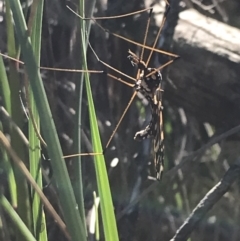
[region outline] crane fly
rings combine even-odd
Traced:
[[[118,34],[113,33],[108,30],[104,29],[101,25],[96,22],[100,28],[114,36],[141,47],[141,53],[139,58],[135,53],[130,50],[128,51],[129,55],[128,58],[132,64],[132,65],[137,67],[138,71],[136,76],[134,79],[134,84],[129,86],[134,88],[135,91],[127,106],[124,111],[109,140],[107,143],[106,148],[108,147],[123,118],[136,95],[136,91],[142,93],[148,101],[150,105],[152,118],[150,122],[145,129],[139,131],[135,134],[134,139],[140,141],[147,138],[152,137],[153,139],[154,162],[156,175],[156,179],[160,180],[162,175],[164,162],[164,143],[163,121],[162,112],[163,108],[162,103],[162,95],[163,91],[161,87],[162,85],[162,76],[160,70],[172,63],[176,59],[180,56],[160,50],[155,48],[159,37],[166,19],[167,14],[169,10],[169,5],[167,1],[165,1],[167,6],[162,22],[158,32],[154,43],[152,47],[146,46],[146,40],[151,16],[152,12],[152,8],[150,11],[145,33],[143,44],[138,43],[132,40],[126,38]],[[161,53],[170,57],[172,57],[172,59],[158,68],[149,68],[148,65],[152,56],[153,51]],[[148,58],[146,62],[143,61],[143,55],[145,49],[149,49],[150,53]],[[96,54],[92,48],[92,50],[96,57],[101,63],[115,71],[119,73],[119,71],[113,68],[98,58]],[[132,77],[127,76],[123,73],[120,73],[124,76],[132,80]],[[120,78],[119,80],[124,83]],[[127,86],[129,84],[126,82]]]

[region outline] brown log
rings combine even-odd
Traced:
[[[190,9],[180,13],[179,20],[174,32],[174,47],[173,52],[180,55],[181,59],[171,66],[168,77],[177,86],[175,88],[167,82],[165,93],[165,98],[173,104],[177,106],[182,107],[193,116],[202,122],[208,122],[216,126],[225,129],[239,124],[240,120],[240,30],[210,18],[208,18],[194,10]]]

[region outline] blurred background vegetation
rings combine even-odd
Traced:
[[[212,83],[217,73],[205,74],[211,66],[200,68],[211,61],[212,66],[220,71],[222,67],[215,64],[214,58],[222,58],[229,69],[239,66],[240,60],[229,60],[228,56],[216,56],[212,59],[211,50],[208,49],[209,55],[205,55],[199,46],[194,46],[190,49],[185,47],[185,41],[176,37],[175,29],[180,27],[179,15],[185,11],[195,9],[204,19],[214,19],[225,24],[219,31],[230,28],[228,34],[237,33],[240,37],[240,2],[236,0],[180,0],[170,2],[171,8],[157,47],[180,55],[182,58],[163,70],[164,92],[163,100],[164,110],[165,154],[165,171],[163,179],[160,183],[154,181],[152,140],[137,142],[133,140],[135,133],[144,127],[151,117],[150,109],[145,100],[140,96],[135,99],[122,122],[105,154],[106,163],[120,240],[170,240],[184,221],[208,191],[216,185],[239,156],[239,129],[233,130],[230,136],[227,132],[239,124],[239,75],[226,74],[229,78]],[[52,0],[44,2],[41,41],[41,66],[69,69],[81,69],[83,64],[80,50],[81,35],[79,20],[66,6],[70,6],[73,10],[78,12],[77,1]],[[133,93],[133,89],[107,76],[107,72],[125,79],[99,62],[92,51],[88,49],[87,56],[88,68],[92,70],[103,70],[105,73],[91,74],[90,79],[102,145],[105,146]],[[64,155],[74,154],[74,131],[77,100],[76,87],[82,81],[80,73],[41,70],[41,74]],[[239,182],[235,182],[191,234],[190,240],[238,241],[240,234],[239,226],[240,218],[239,191]],[[113,67],[130,76],[136,76],[136,70],[127,58],[129,49],[138,54],[141,50],[137,46],[115,37],[99,28],[93,20],[91,26],[89,41],[99,58]],[[92,6],[90,1],[86,1],[85,9],[86,17],[91,16],[92,8],[94,17],[113,16],[133,12],[150,6],[154,8],[148,34],[147,45],[152,45],[165,10],[165,1],[114,0],[104,1],[98,0]],[[102,26],[110,31],[142,43],[149,12],[122,18],[97,20]],[[81,157],[84,205],[87,225],[89,225],[94,200],[93,192],[97,190],[93,156]],[[48,150],[42,145],[41,166],[45,174],[43,191],[56,209],[61,213],[61,207],[56,196],[56,187],[52,179],[54,168],[48,158]],[[87,96],[84,88],[82,102],[81,137],[81,153],[92,152]],[[6,6],[4,1],[0,1],[0,47],[1,53],[9,54],[6,27]],[[53,219],[46,213],[48,240],[66,240]],[[17,91],[22,91],[21,98],[26,109],[26,100],[23,81],[23,68],[20,67]],[[0,172],[1,188],[9,197],[5,168],[3,164]],[[157,67],[166,62],[168,58],[154,54],[149,67]],[[22,118],[21,129],[27,135],[27,120],[24,115],[18,98],[18,108]],[[32,6],[32,1],[20,1],[27,20]],[[65,159],[70,178],[74,179],[74,159]],[[3,228],[0,235],[6,240],[15,240],[12,229],[8,232]],[[189,64],[192,55],[195,58],[199,68],[190,69]],[[223,81],[226,96],[222,96],[218,89]],[[228,50],[240,57],[240,44],[233,50]],[[5,66],[9,73],[11,62],[4,58]],[[9,221],[3,214],[2,219],[7,225]],[[0,104],[6,108],[0,95]],[[189,30],[185,28],[183,32],[187,36]],[[183,85],[187,75],[188,84]],[[145,51],[144,61],[149,53]],[[188,19],[194,26],[194,20]],[[102,234],[99,240],[105,240]],[[89,235],[89,240],[95,239]]]

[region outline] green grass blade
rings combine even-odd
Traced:
[[[29,144],[31,148],[29,149],[30,171],[31,174],[34,178],[39,187],[42,188],[42,183],[41,160],[41,150],[40,152],[41,145],[38,137],[34,128],[35,123],[39,131],[40,129],[40,121],[38,113],[33,94],[29,86],[25,87],[30,90],[25,93],[30,96],[26,98],[29,100],[29,110],[31,113],[29,121]],[[31,7],[31,11],[29,19],[28,26],[30,25],[31,33],[31,40],[36,61],[36,62],[39,67],[40,63],[41,42],[42,24],[43,0],[35,0]],[[32,190],[32,205],[33,227],[34,234],[39,241],[43,241],[47,240],[47,236],[45,215],[41,205],[40,196],[36,195],[36,191]],[[26,84],[29,85],[29,83]]]
[[[11,118],[20,129],[23,129],[24,121],[24,116],[22,111],[22,107],[19,98],[19,91],[21,88],[20,79],[19,81],[18,65],[12,61],[9,61],[9,73],[8,77],[11,95]],[[16,194],[17,210],[19,215],[28,227],[29,228],[33,227],[32,226],[29,192],[28,186],[26,181],[24,177],[17,167],[16,169],[13,163],[13,167],[16,183]],[[12,17],[10,8],[10,4],[8,0],[6,0],[6,16],[7,38],[7,50],[10,57],[17,58],[18,56],[18,51],[16,45],[15,35],[14,28],[14,24],[12,20]],[[21,139],[14,128],[10,128],[11,140],[11,144],[13,148],[18,154],[20,158],[26,162],[28,160],[24,145]],[[14,183],[11,183],[10,188],[14,187]],[[14,190],[11,191],[13,194]],[[27,165],[29,163],[24,163]],[[21,239],[21,237],[18,238]]]
[[[11,113],[11,96],[10,89],[6,72],[2,57],[1,55],[0,58],[0,96],[2,96],[3,100],[3,104],[5,108],[8,113]],[[6,172],[9,187],[9,191],[11,198],[11,202],[14,207],[18,206],[17,205],[16,185],[15,179],[12,166],[8,157],[4,149],[2,149],[2,154],[0,157],[3,161],[3,165]],[[0,124],[0,130],[3,130],[3,127],[1,121]]]
[[[3,194],[0,193],[0,204],[8,215],[13,223],[17,228],[24,238],[24,240],[29,241],[36,241],[36,240],[32,234],[21,219],[14,209],[13,209],[11,205],[8,201]]]
[[[100,205],[103,223],[104,233],[106,241],[115,241],[119,240],[116,222],[114,211],[111,194],[109,183],[105,162],[104,155],[97,155],[94,157],[94,161],[97,179],[97,183],[100,200]],[[102,147],[98,127],[97,122],[94,105],[92,95],[90,83],[88,74],[86,74],[85,79],[89,109],[90,122],[92,142],[93,144],[93,151],[98,153],[102,151]]]
[[[1,168],[5,171],[7,177],[9,189],[10,196],[11,198],[11,202],[12,206],[16,208],[17,206],[16,188],[16,183],[14,174],[11,162],[10,163],[10,159],[7,154],[5,150],[1,145],[0,148],[1,149],[0,156],[0,164]],[[0,122],[0,131],[4,130],[3,129],[2,122]]]
[[[0,94],[3,98],[3,103],[5,108],[10,115],[11,115],[11,104],[10,89],[6,72],[3,61],[2,56],[0,56],[0,89]]]

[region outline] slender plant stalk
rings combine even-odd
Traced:
[[[30,162],[29,166],[30,168],[30,172],[34,178],[39,187],[42,189],[42,182],[41,159],[41,144],[34,127],[34,124],[40,131],[40,120],[32,91],[30,88],[28,80],[26,88],[30,90],[26,92],[27,96],[29,111],[31,114],[32,118],[29,119],[29,146],[31,147],[29,150],[29,158]],[[29,32],[31,32],[31,40],[36,61],[37,65],[40,66],[41,39],[42,28],[43,0],[35,0],[31,7],[31,10],[28,25]],[[32,205],[33,227],[33,231],[35,236],[39,241],[43,241],[47,240],[47,235],[45,215],[42,206],[42,204],[39,197],[33,188],[31,193],[32,199]]]

